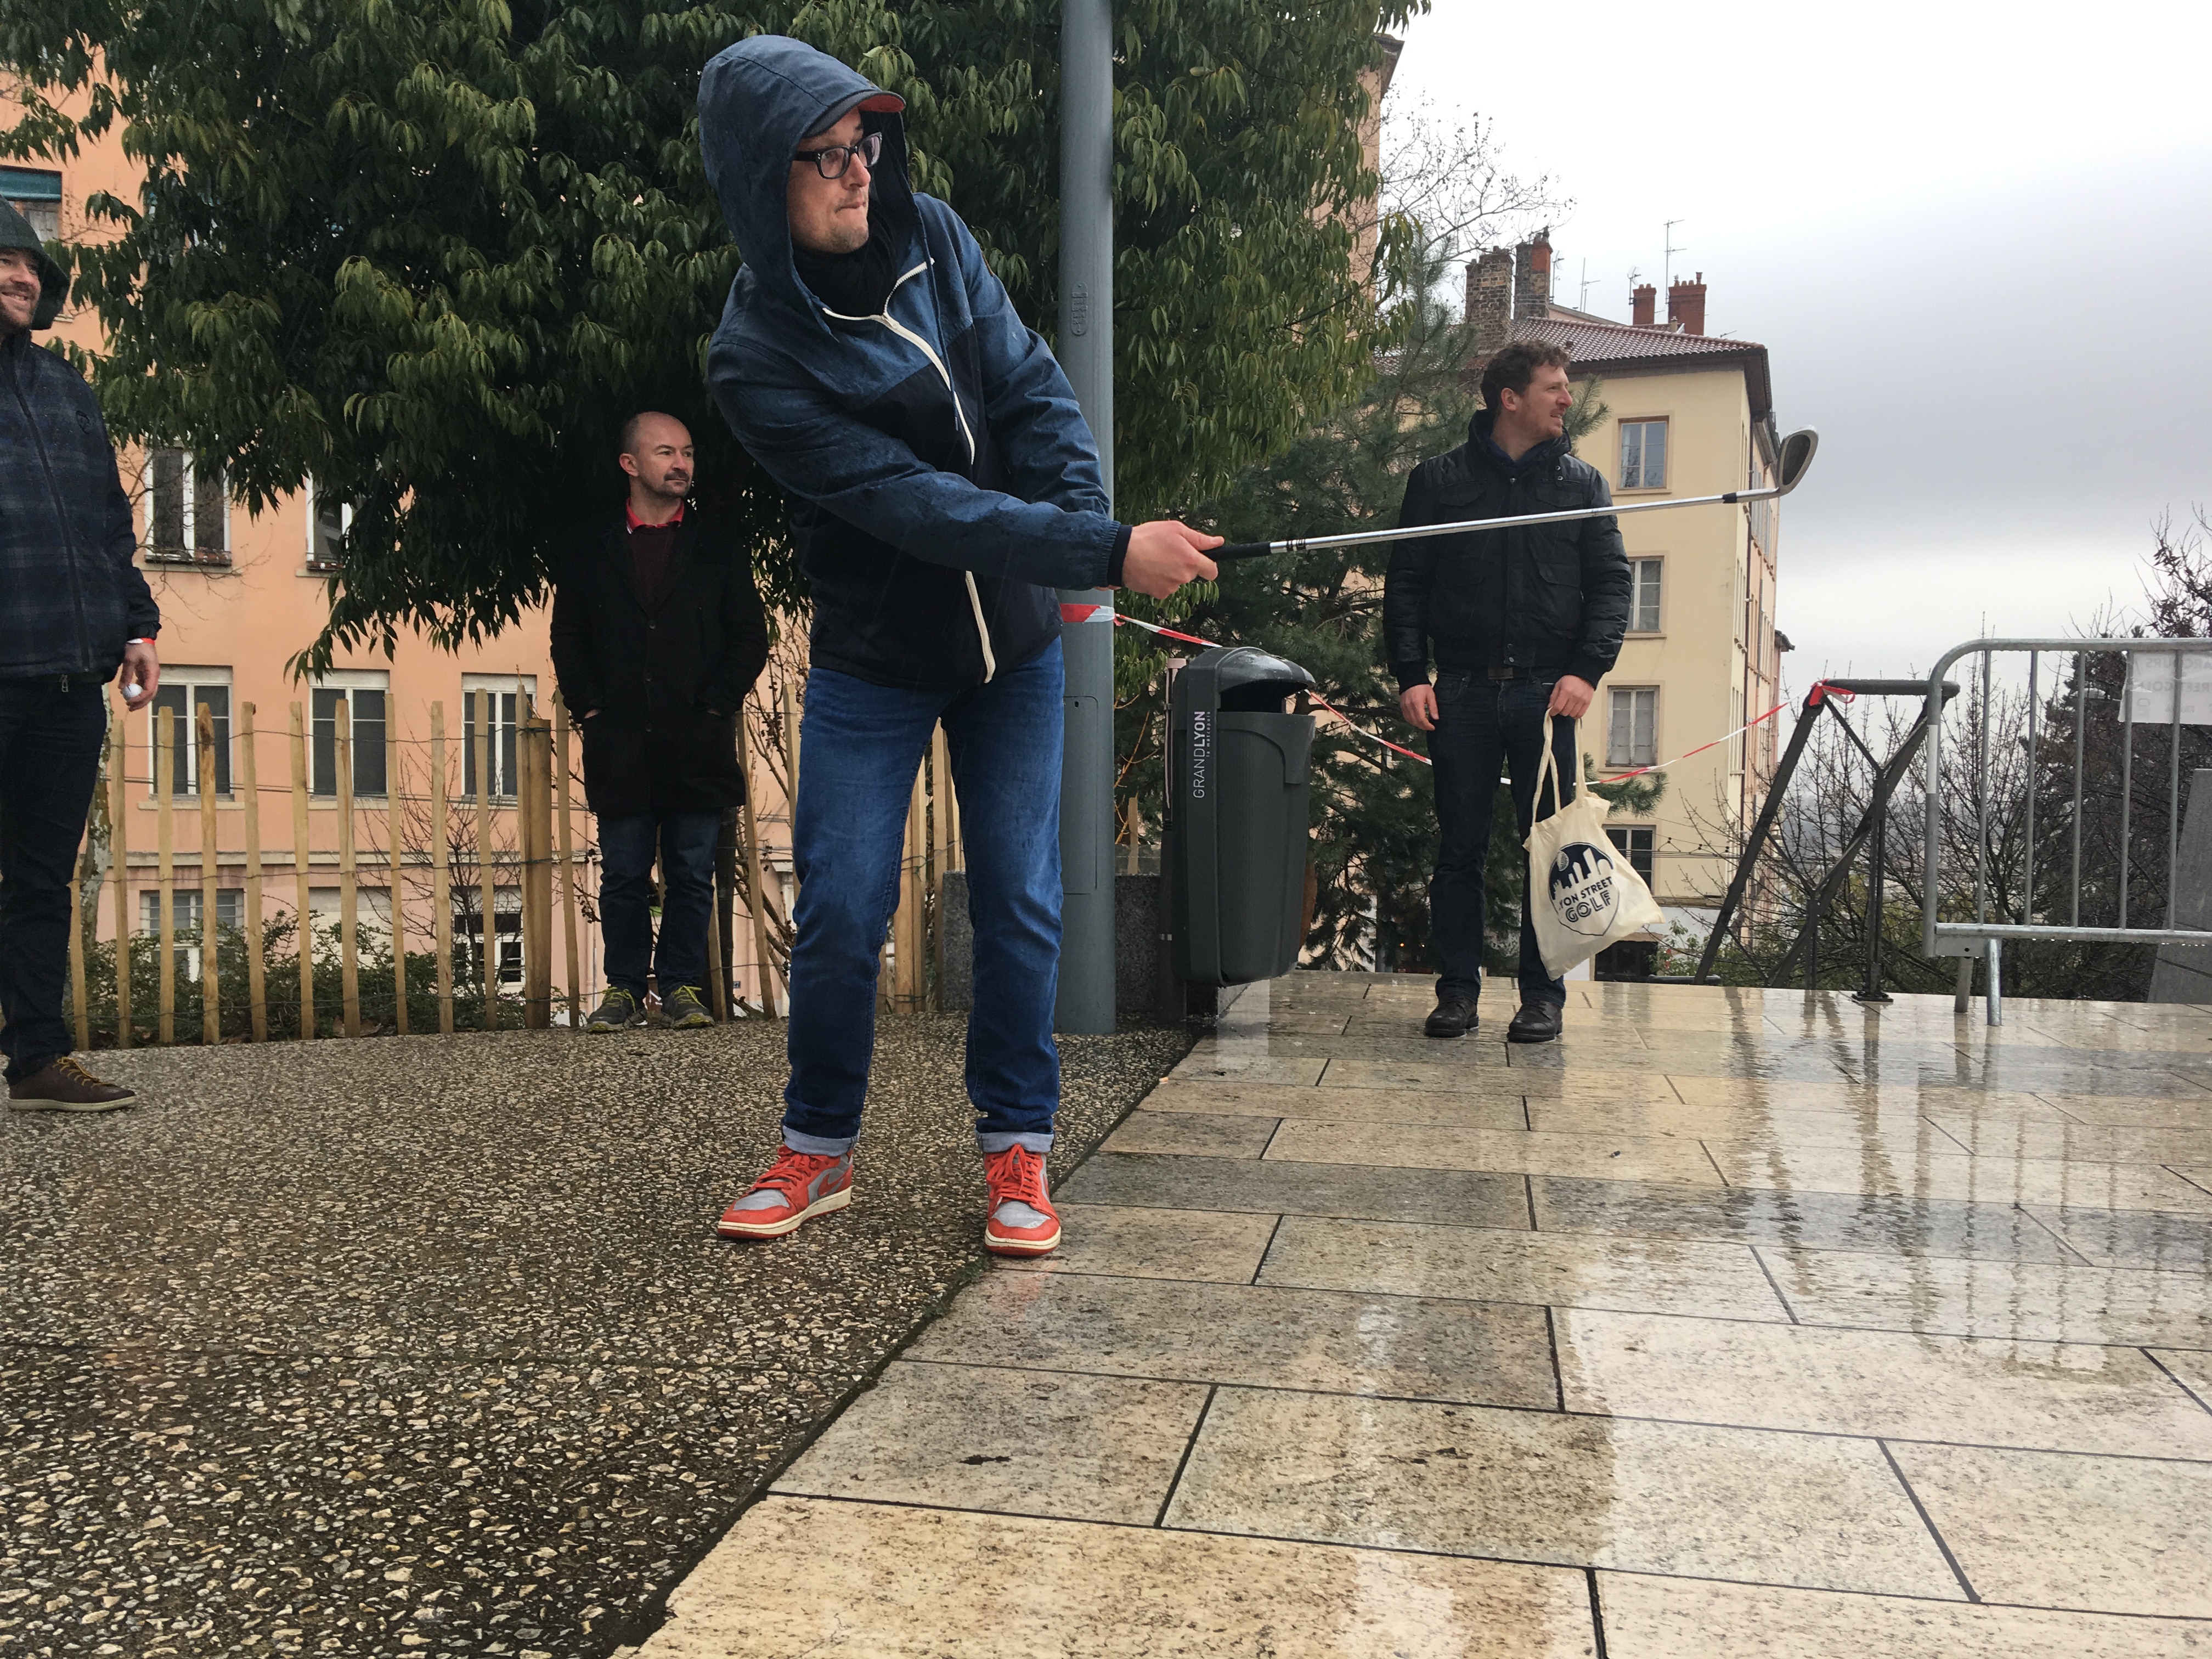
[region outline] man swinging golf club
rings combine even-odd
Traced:
[[[1157,598],[1214,573],[1212,538],[1168,520],[1127,527],[1109,516],[1096,445],[1059,365],[1018,316],[968,229],[945,204],[909,191],[900,99],[801,41],[763,34],[728,48],[705,70],[698,102],[706,168],[744,260],[709,351],[710,386],[738,440],[790,498],[792,531],[814,605],[793,836],[797,899],[782,1150],[720,1218],[726,1237],[773,1238],[848,1201],[872,1054],[878,956],[894,908],[908,790],[933,727],[944,724],[963,821],[975,939],[966,1080],[986,1168],[985,1247],[1001,1255],[1043,1255],[1061,1236],[1043,1177],[1060,1087],[1052,1022],[1061,927],[1058,823],[1064,711],[1057,588],[1126,585]]]
[[[1430,1037],[1458,1038],[1476,1026],[1485,933],[1485,869],[1501,767],[1509,774],[1520,837],[1529,832],[1548,711],[1564,805],[1579,774],[1575,727],[1621,649],[1632,583],[1616,518],[1607,515],[1401,540],[1386,571],[1384,624],[1388,663],[1399,679],[1403,717],[1429,736],[1441,840],[1430,890],[1432,937],[1441,963],[1437,1006],[1424,1028]],[[1401,527],[1610,507],[1604,477],[1571,453],[1564,422],[1573,401],[1565,351],[1553,344],[1527,341],[1510,343],[1489,360],[1480,381],[1485,407],[1474,418],[1467,443],[1414,469],[1405,493]],[[1547,1042],[1560,1034],[1565,988],[1544,968],[1525,890],[1518,945],[1520,1006],[1507,1031],[1509,1042]],[[1431,645],[1438,672],[1431,683]]]

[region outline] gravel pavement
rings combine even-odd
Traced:
[[[653,1628],[660,1596],[841,1402],[981,1263],[981,1177],[961,1085],[959,1017],[883,1020],[852,1207],[768,1246],[719,1243],[712,1222],[773,1150],[784,1073],[781,1027],[751,1022],[698,1032],[501,1033],[107,1054],[98,1069],[142,1091],[138,1109],[104,1116],[5,1114],[0,1138],[0,1655],[404,1654],[596,1659]],[[1068,1171],[1189,1046],[1182,1030],[1061,1038],[1066,1084],[1054,1173]]]

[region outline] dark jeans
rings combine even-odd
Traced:
[[[599,818],[599,830],[604,867],[600,884],[599,908],[608,983],[643,1000],[650,971],[664,998],[679,986],[706,986],[708,930],[714,896],[714,862],[720,822],[718,813],[649,813]],[[650,914],[653,890],[650,875],[657,849],[660,855],[665,890],[657,951]]]
[[[1496,682],[1475,674],[1441,673],[1435,688],[1439,717],[1428,744],[1434,768],[1441,843],[1430,890],[1432,938],[1442,967],[1437,995],[1477,999],[1480,988],[1485,928],[1485,876],[1500,772],[1509,772],[1519,836],[1524,842],[1533,820],[1535,781],[1541,759],[1544,714],[1555,684],[1550,678]],[[1519,984],[1521,1000],[1565,1004],[1565,984],[1547,973],[1541,961],[1524,883],[1521,915]],[[1560,805],[1572,799],[1579,769],[1575,721],[1562,717],[1553,720],[1553,748],[1560,779]],[[1545,791],[1545,817],[1551,814],[1551,791]]]
[[[956,690],[898,690],[817,667],[808,675],[795,823],[795,866],[800,882],[792,972],[784,1141],[801,1152],[842,1153],[859,1135],[872,1056],[879,957],[897,901],[902,835],[915,775],[934,727],[942,720],[961,814],[973,934],[973,1000],[967,1033],[965,1081],[982,1151],[1048,1151],[1060,1090],[1059,1055],[1052,1035],[1061,923],[1059,811],[1065,716],[1063,652],[1056,639],[1042,653],[981,687]]]
[[[71,880],[96,781],[107,720],[103,685],[88,677],[29,680],[0,680],[0,1010],[8,1022],[0,1037],[9,1083],[30,1076],[74,1047],[64,1010]]]

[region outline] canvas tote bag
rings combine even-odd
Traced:
[[[1546,781],[1550,781],[1552,816],[1537,817],[1526,841],[1529,901],[1540,953],[1547,971],[1556,977],[1624,937],[1663,927],[1665,917],[1647,887],[1608,838],[1603,827],[1613,805],[1585,787],[1564,807],[1553,748],[1553,717],[1545,720],[1543,757],[1535,789],[1535,811],[1542,813]]]

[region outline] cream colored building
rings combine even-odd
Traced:
[[[1673,917],[1702,934],[1733,871],[1733,842],[1755,814],[1774,770],[1778,717],[1692,756],[1781,701],[1779,652],[1788,645],[1774,629],[1778,519],[1776,502],[1625,516],[1620,522],[1636,584],[1626,642],[1582,732],[1584,758],[1605,776],[1666,761],[1667,792],[1648,817],[1617,816],[1610,827]],[[1602,472],[1620,505],[1705,495],[1771,483],[1778,442],[1767,353],[1762,345],[1705,333],[1705,284],[1699,279],[1671,285],[1667,322],[1655,320],[1656,289],[1637,289],[1632,322],[1615,323],[1549,301],[1551,249],[1543,239],[1495,252],[1468,266],[1469,306],[1480,337],[1551,340],[1570,350],[1578,386],[1595,377],[1606,415],[1577,444],[1577,453]]]

